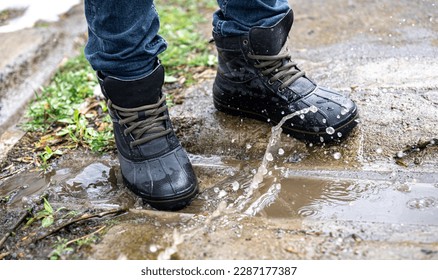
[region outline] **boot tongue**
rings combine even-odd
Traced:
[[[277,55],[280,51],[286,42],[288,35],[293,23],[293,14],[292,10],[288,10],[290,11],[277,23],[273,26],[269,27],[254,27],[250,29],[249,34],[249,41],[253,50],[255,55]]]
[[[152,73],[145,77],[137,80],[127,81],[116,79],[112,77],[106,77],[103,81],[104,94],[116,105],[125,108],[133,108],[156,103],[161,96],[161,90],[164,79],[164,69],[160,64]]]

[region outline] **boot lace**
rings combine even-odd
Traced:
[[[271,84],[279,80],[283,83],[279,86],[279,90],[282,91],[287,87],[294,82],[299,78],[304,76],[305,72],[298,69],[296,63],[291,60],[291,57],[285,43],[285,45],[277,55],[268,56],[266,55],[256,55],[251,53],[247,55],[249,58],[257,61],[258,63],[254,65],[256,68],[261,69],[261,74],[265,76],[273,75],[268,81]]]
[[[133,136],[134,140],[130,142],[130,147],[132,148],[137,145],[140,145],[168,134],[172,131],[171,127],[166,129],[162,123],[170,118],[166,113],[160,116],[167,108],[165,96],[163,95],[157,103],[133,108],[126,108],[120,107],[114,104],[109,100],[108,103],[108,108],[116,110],[120,118],[118,122],[121,126],[126,125],[127,128],[123,131],[126,137],[129,133]]]

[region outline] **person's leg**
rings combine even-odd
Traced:
[[[213,88],[214,105],[220,111],[235,115],[242,115],[276,124],[280,122],[283,117],[305,109],[308,113],[288,119],[283,126],[283,131],[298,139],[310,142],[325,143],[341,139],[347,136],[357,124],[356,120],[358,116],[356,104],[348,98],[336,92],[319,86],[305,75],[291,59],[287,46],[287,40],[293,21],[293,13],[288,4],[288,0],[255,0],[250,2],[237,0],[218,0],[220,10],[215,13],[213,21],[213,36],[218,52],[218,69]]]
[[[166,43],[164,39],[158,35],[159,28],[160,24],[158,15],[152,0],[85,0],[85,13],[88,25],[89,32],[89,36],[85,51],[86,57],[94,69],[108,76],[131,80],[143,77],[154,69],[157,55],[166,49]]]
[[[235,36],[247,34],[252,27],[259,26],[272,26],[283,18],[286,13],[290,10],[288,0],[254,0],[250,1],[234,0],[217,0],[220,9],[213,14],[213,32],[222,36]]]
[[[159,25],[158,16],[151,0],[85,0],[86,17],[89,27],[89,40],[85,50],[86,56],[92,66],[96,70],[103,93],[108,101],[108,109],[113,121],[114,134],[117,147],[121,171],[124,181],[130,189],[153,207],[164,210],[175,210],[185,207],[198,192],[197,180],[191,164],[185,151],[174,133],[166,105],[166,99],[161,90],[164,82],[164,70],[156,56],[165,49],[167,43],[158,35]]]

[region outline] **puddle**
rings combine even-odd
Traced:
[[[28,204],[39,200],[41,195],[45,194],[49,195],[49,199],[53,205],[62,204],[62,206],[71,209],[78,209],[86,207],[92,208],[109,209],[122,207],[133,208],[137,202],[137,198],[131,194],[128,190],[118,183],[122,181],[118,166],[115,164],[115,160],[110,158],[98,161],[96,158],[82,155],[75,159],[67,158],[59,162],[59,166],[49,173],[43,174],[38,171],[21,174],[4,181],[0,186],[0,197],[9,196],[8,207],[13,208],[19,208],[24,207]]]
[[[294,177],[281,180],[282,190],[277,200],[271,205],[263,210],[259,215],[276,218],[309,218],[323,220],[336,220],[404,224],[438,225],[438,193],[433,185],[424,183],[406,183],[402,184],[389,182],[336,180],[328,180],[313,178]]]
[[[80,3],[80,0],[65,0],[61,1],[39,0],[2,0],[0,4],[0,11],[11,9],[24,9],[25,11],[23,15],[12,20],[6,25],[0,27],[0,32],[11,32],[26,28],[31,27],[38,21],[55,21],[59,20],[59,15],[60,15],[68,11],[71,7]]]

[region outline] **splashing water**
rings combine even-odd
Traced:
[[[280,192],[281,188],[281,184],[277,183],[275,183],[269,188],[267,192],[263,194],[245,210],[244,214],[248,216],[254,216],[266,207],[273,203],[278,196]]]
[[[297,111],[282,118],[282,119],[276,126],[272,127],[271,131],[271,135],[267,145],[263,159],[256,173],[253,177],[248,189],[246,193],[238,198],[237,199],[235,205],[237,205],[237,210],[241,212],[254,196],[254,192],[258,189],[268,171],[268,165],[273,159],[272,152],[275,148],[279,142],[281,138],[282,128],[285,122],[294,117],[304,115],[310,113],[308,112],[316,113],[318,109],[314,106],[312,106],[307,108]],[[259,211],[263,209],[264,207],[257,210]]]
[[[316,113],[318,109],[314,105],[291,114],[284,116],[280,122],[271,129],[271,135],[261,163],[258,169],[250,180],[249,185],[246,189],[244,194],[238,197],[232,204],[228,205],[226,201],[222,200],[214,211],[206,217],[202,216],[198,217],[196,216],[192,218],[192,226],[184,228],[185,233],[180,233],[176,228],[173,232],[173,243],[158,255],[158,260],[169,260],[178,250],[178,245],[182,244],[184,240],[206,231],[211,227],[214,227],[213,222],[218,225],[224,224],[228,223],[226,217],[233,214],[241,216],[236,220],[240,220],[246,217],[250,217],[255,215],[274,202],[277,198],[281,190],[281,184],[275,180],[265,193],[256,195],[254,194],[259,188],[264,179],[267,174],[272,174],[271,170],[268,172],[269,163],[273,162],[273,155],[274,151],[279,151],[279,149],[275,149],[281,138],[282,127],[286,121],[296,116],[304,115],[310,112]],[[236,180],[231,184],[234,191],[239,190],[240,186],[246,185],[246,182],[240,184]],[[218,189],[213,191],[220,196],[222,192]]]

